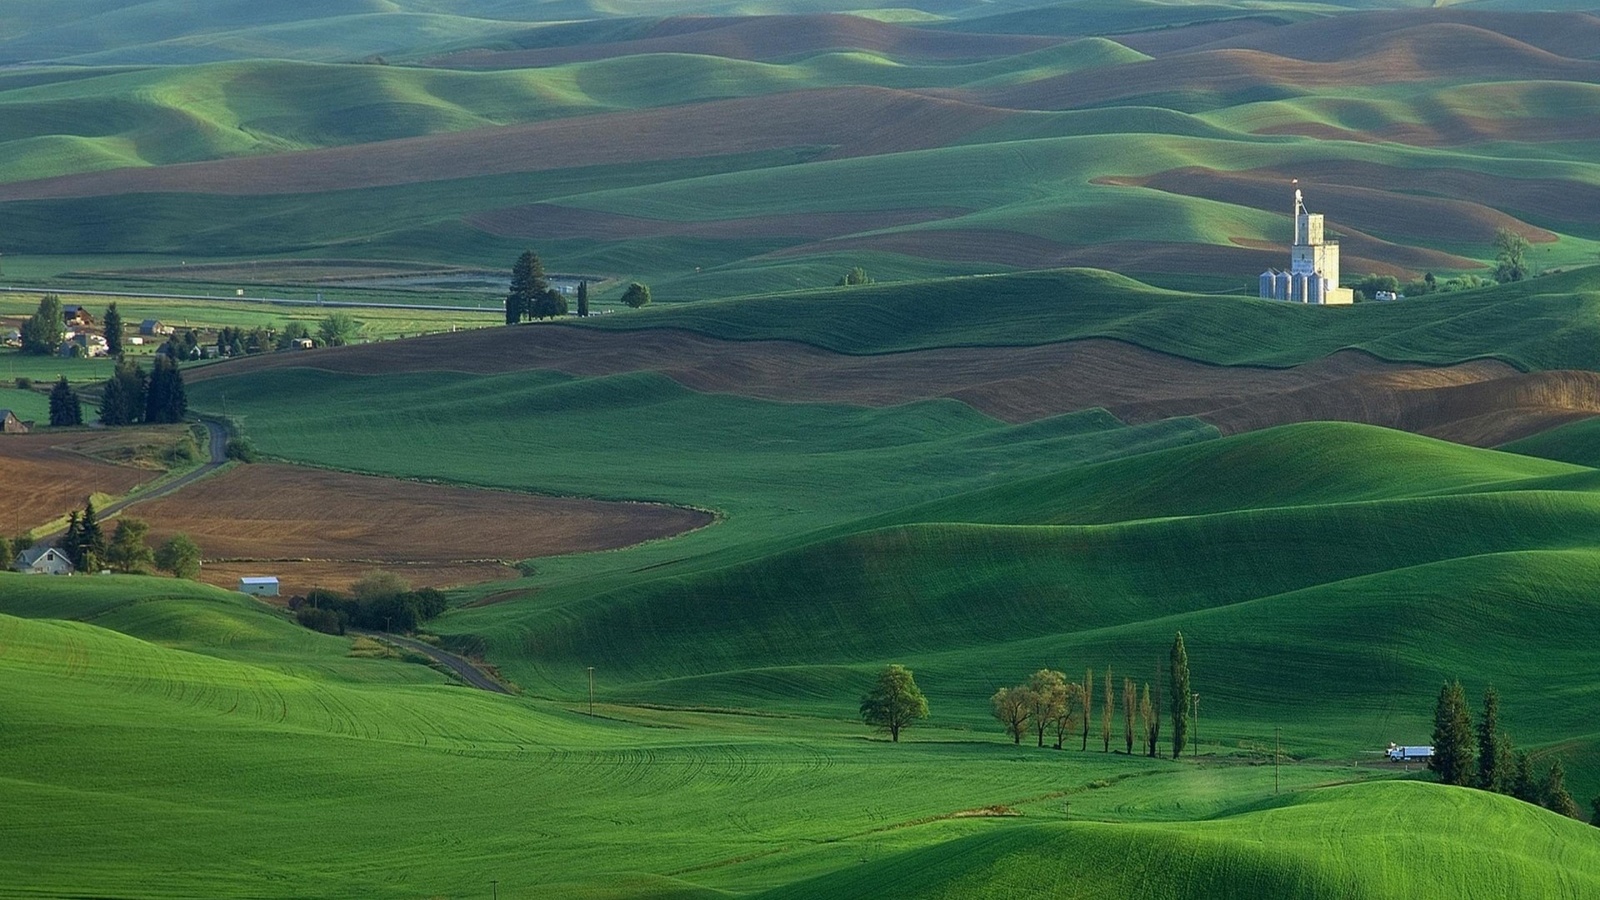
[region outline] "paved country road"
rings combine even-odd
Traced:
[[[473,687],[487,691],[505,694],[512,693],[508,688],[493,679],[466,659],[421,641],[388,633],[351,630],[352,633],[390,642],[400,646],[423,654],[448,667]]]
[[[175,479],[158,485],[131,497],[116,501],[97,511],[97,517],[103,520],[109,518],[138,503],[172,493],[215,471],[226,463],[227,430],[221,423],[210,419],[201,419],[202,424],[208,429],[209,458],[206,463]],[[66,532],[64,528],[40,539],[42,543],[52,544]]]

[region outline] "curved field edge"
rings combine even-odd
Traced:
[[[1144,900],[1175,898],[1362,898],[1401,897],[1446,900],[1467,896],[1578,898],[1600,891],[1600,831],[1508,798],[1462,789],[1415,783],[1379,783],[1323,789],[1295,796],[1276,807],[1202,822],[1149,824],[1057,823],[997,828],[760,894],[764,900],[825,896],[835,898],[1129,897]]]

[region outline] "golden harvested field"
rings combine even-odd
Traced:
[[[702,527],[714,519],[709,513],[660,505],[558,498],[412,482],[276,464],[237,466],[173,494],[136,506],[131,513],[151,522],[151,544],[157,544],[176,532],[188,533],[201,547],[207,561],[202,580],[232,588],[245,573],[279,575],[285,593],[301,593],[314,586],[344,588],[374,568],[395,571],[417,586],[443,586],[515,576],[508,564],[521,559],[618,548]]]

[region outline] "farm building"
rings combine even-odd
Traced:
[[[95,320],[88,308],[80,305],[64,305],[62,309],[63,321],[65,325],[77,327],[89,327],[95,325]]]
[[[146,319],[141,322],[139,328],[139,334],[147,336],[161,336],[173,334],[174,330],[172,326],[165,325],[158,320],[152,319]]]
[[[74,573],[74,566],[61,551],[53,547],[43,546],[21,551],[14,561],[12,567],[15,571],[31,574],[68,575]]]
[[[290,342],[291,348],[295,350],[308,350],[313,349],[314,343],[312,339],[308,338],[298,338]]]
[[[272,597],[279,597],[279,579],[274,576],[264,576],[260,577],[241,577],[239,591],[253,596]]]
[[[1297,188],[1294,194],[1294,217],[1295,229],[1290,268],[1284,271],[1269,269],[1259,276],[1259,298],[1313,304],[1350,304],[1355,301],[1352,289],[1339,287],[1339,243],[1325,240],[1323,214],[1309,214],[1304,203],[1302,192]]]
[[[28,434],[32,429],[33,422],[19,420],[10,409],[0,409],[0,433],[11,434]]]

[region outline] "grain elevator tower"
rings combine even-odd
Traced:
[[[1309,213],[1305,205],[1302,192],[1297,188],[1294,193],[1294,238],[1289,269],[1281,272],[1270,269],[1260,276],[1260,298],[1314,304],[1353,304],[1353,290],[1339,287],[1339,244],[1325,240],[1324,215]]]

